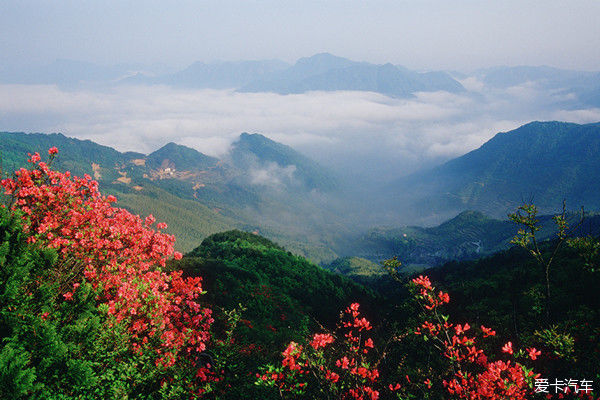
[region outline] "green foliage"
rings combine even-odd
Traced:
[[[567,244],[578,252],[583,259],[585,267],[589,269],[592,272],[596,272],[600,261],[600,239],[591,235],[583,237],[576,237],[567,240]]]
[[[9,214],[4,208],[0,208],[0,331],[3,348],[0,354],[0,396],[15,398],[28,397],[52,398],[58,393],[75,396],[85,393],[99,382],[97,374],[87,352],[94,346],[102,331],[100,316],[95,313],[95,294],[89,285],[84,284],[70,302],[64,301],[61,295],[74,277],[68,273],[56,274],[57,270],[68,271],[72,268],[62,269],[53,250],[43,249],[26,243],[26,237],[21,230],[18,216]]]
[[[542,354],[552,354],[558,348],[562,355],[567,355],[566,348],[557,343],[568,344],[568,337],[575,338],[573,352],[574,358],[542,357],[545,361],[544,376],[587,375],[594,371],[600,371],[600,311],[600,298],[597,294],[600,279],[597,275],[582,267],[582,260],[574,250],[566,247],[555,255],[550,286],[552,296],[549,303],[552,310],[553,323],[546,327],[545,308],[545,272],[524,248],[516,247],[476,261],[448,263],[439,268],[427,270],[428,275],[451,295],[449,309],[455,320],[475,321],[486,326],[493,326],[498,332],[499,337],[507,338],[521,347],[532,346],[542,350]],[[543,258],[548,259],[554,251],[555,243],[543,242],[538,245]],[[553,328],[556,334],[551,334]]]
[[[509,214],[509,219],[519,225],[521,225],[516,235],[511,242],[528,250],[530,241],[536,241],[536,232],[539,231],[538,220],[536,219],[537,211],[537,207],[534,205],[527,204],[519,207],[516,213]],[[529,250],[533,257],[537,259],[540,257],[539,249],[536,248]],[[537,247],[537,242],[533,244]]]
[[[519,229],[516,236],[510,242],[528,251],[542,269],[544,273],[545,285],[545,301],[544,308],[547,325],[551,321],[551,311],[550,298],[551,294],[550,269],[555,258],[562,245],[570,232],[566,216],[566,206],[564,201],[563,206],[562,213],[554,216],[552,219],[557,227],[556,238],[553,242],[553,248],[549,255],[547,255],[541,251],[538,241],[537,232],[541,229],[537,217],[537,207],[532,204],[526,204],[519,207],[515,213],[509,214],[509,219],[518,225]],[[581,219],[578,225],[581,225],[584,215],[582,210]]]
[[[330,273],[300,257],[296,256],[269,240],[254,234],[238,231],[229,231],[214,235],[204,240],[201,246],[192,251],[188,256],[199,257],[206,260],[216,259],[230,268],[235,268],[245,272],[242,276],[251,276],[255,285],[260,284],[271,286],[274,294],[285,295],[294,300],[294,306],[299,310],[303,310],[322,323],[329,321],[335,321],[337,310],[343,308],[350,298],[363,303],[371,303],[375,296],[372,292],[344,277]],[[322,301],[323,297],[329,299],[325,308]]]
[[[237,317],[233,343],[237,354],[224,357],[229,360],[226,371],[235,377],[239,390],[248,398],[252,392],[258,398],[264,389],[253,385],[254,378],[246,375],[248,371],[256,371],[259,366],[277,360],[283,347],[291,340],[300,340],[312,330],[325,326],[333,327],[337,321],[338,312],[353,301],[361,301],[367,310],[374,310],[380,300],[373,292],[345,277],[326,271],[302,258],[292,254],[279,245],[261,236],[241,231],[227,231],[207,237],[201,245],[178,261],[171,262],[169,268],[182,269],[187,275],[202,276],[206,301],[214,305],[217,312],[217,320],[225,321],[232,318],[226,310],[239,309],[239,303],[245,308]],[[222,322],[223,330],[233,324]]]
[[[368,277],[382,275],[386,273],[378,264],[366,259],[358,257],[344,257],[342,258],[338,258],[328,265],[325,268],[337,273],[349,276],[359,276]]]
[[[540,330],[534,332],[535,337],[541,341],[554,355],[563,360],[576,361],[574,353],[575,353],[575,341],[572,335],[568,333],[562,333],[558,332],[559,328],[555,325],[547,329]]]
[[[0,395],[8,397],[13,395],[13,398],[23,398],[35,390],[35,384],[36,377],[35,368],[29,366],[30,361],[27,353],[23,348],[15,347],[11,344],[5,345],[0,353]]]

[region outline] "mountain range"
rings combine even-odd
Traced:
[[[177,87],[196,88],[228,89],[241,87],[257,79],[260,79],[288,68],[290,64],[277,60],[259,60],[255,61],[219,62],[210,63],[196,62],[182,70],[166,74],[156,75],[145,74],[141,72],[123,79],[120,83],[133,84],[163,84]]]
[[[406,97],[416,92],[423,91],[437,91],[460,92],[465,90],[463,86],[446,73],[440,72],[420,73],[390,64],[378,65],[362,62],[357,62],[325,53],[321,53],[311,57],[299,59],[296,64],[265,79],[256,80],[242,87],[239,91],[248,92],[273,92],[282,94],[301,93],[318,90],[322,91],[351,90],[376,92],[397,97]]]
[[[377,227],[355,237],[353,241],[353,253],[361,259],[379,261],[396,257],[402,262],[404,271],[418,270],[432,266],[438,266],[451,261],[469,260],[481,258],[507,249],[512,246],[511,241],[515,236],[518,226],[510,220],[491,218],[478,211],[463,211],[455,217],[436,226],[431,227],[413,226],[393,227]],[[587,214],[584,218],[584,223],[581,223],[581,213],[567,213],[566,217],[570,228],[569,234],[582,236],[600,234],[600,215],[596,213]],[[540,241],[556,239],[557,230],[552,215],[538,215],[540,231],[536,233]],[[354,261],[354,264],[343,264],[345,269],[340,268],[337,263],[329,264],[330,269],[338,269],[349,275],[363,275],[367,264]]]
[[[236,89],[241,92],[272,92],[282,94],[292,94],[313,91],[331,91],[340,90],[369,91],[397,97],[408,97],[418,91],[446,91],[455,93],[466,91],[462,85],[445,72],[434,72],[420,73],[390,64],[379,65],[354,61],[327,53],[322,53],[309,57],[301,58],[292,66],[276,60],[205,63],[198,62],[179,72],[158,76],[148,76],[140,74],[126,78],[121,83],[164,84],[177,87],[222,89],[227,88]]]
[[[502,66],[480,69],[469,73],[437,71],[421,72],[388,63],[382,64],[354,61],[327,53],[321,53],[299,59],[292,65],[279,60],[253,60],[204,62],[198,61],[180,70],[157,64],[149,65],[133,64],[101,65],[82,61],[59,59],[44,65],[0,66],[0,82],[10,84],[54,84],[64,87],[100,87],[120,85],[167,85],[173,87],[189,89],[233,89],[242,92],[271,92],[283,94],[303,93],[309,91],[369,91],[395,97],[409,97],[418,92],[444,91],[454,93],[468,92],[459,81],[468,78],[476,79],[487,90],[506,90],[514,87],[525,86],[550,93],[553,101],[567,108],[600,107],[600,72],[568,70],[545,66]]]
[[[512,131],[499,133],[478,149],[429,170],[424,170],[386,184],[381,191],[366,193],[367,203],[361,207],[348,194],[344,181],[332,172],[292,148],[257,134],[242,133],[226,155],[220,158],[211,157],[189,147],[170,143],[147,155],[134,152],[123,153],[87,140],[69,138],[61,134],[0,133],[1,167],[4,174],[26,165],[26,154],[37,151],[43,154],[52,145],[61,149],[54,167],[79,175],[88,174],[98,180],[103,191],[117,195],[120,206],[142,215],[151,213],[170,225],[169,232],[176,235],[180,250],[189,251],[210,234],[229,229],[238,229],[258,233],[277,241],[292,251],[318,262],[327,263],[341,256],[356,256],[377,262],[397,254],[410,265],[435,265],[450,259],[473,258],[508,247],[517,227],[505,220],[507,215],[523,203],[533,202],[545,213],[557,212],[564,198],[569,209],[599,210],[600,123],[582,125],[559,122],[532,122]],[[355,260],[332,268],[349,271],[353,265],[360,269],[373,269],[371,264]],[[376,215],[390,215],[390,223],[385,227],[377,227]],[[357,224],[366,217],[373,216],[372,224]],[[400,226],[398,220],[413,221],[413,226]],[[551,230],[544,233],[545,237],[553,235]]]
[[[160,73],[165,68],[155,67],[149,71],[141,66],[131,65],[102,66],[84,62],[65,60],[58,60],[46,66],[30,66],[12,70],[0,68],[0,82],[28,84],[56,84],[69,87],[84,84],[98,84],[103,82],[110,85],[157,84],[183,88],[235,89],[244,92],[273,92],[282,94],[301,93],[312,91],[352,90],[361,91],[370,91],[398,97],[407,97],[418,91],[433,91],[464,92],[464,87],[446,72],[431,72],[421,73],[388,63],[381,65],[354,61],[322,52],[313,56],[299,59],[293,66],[279,60],[227,61],[210,63],[196,62],[180,71],[165,73]]]

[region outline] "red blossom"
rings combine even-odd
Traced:
[[[326,375],[326,379],[330,380],[330,381],[335,383],[338,382],[339,378],[340,378],[339,374],[336,373],[329,370],[327,370]]]
[[[484,327],[486,326],[481,325],[481,327],[480,327],[483,333],[483,336],[486,337],[490,336],[494,336],[496,333],[495,331],[489,328]]]
[[[502,351],[509,354],[513,354],[512,342],[508,341],[502,348]]]
[[[347,399],[373,400],[379,398],[379,391],[374,388],[380,377],[379,371],[372,363],[367,361],[367,355],[374,346],[373,339],[361,336],[372,328],[369,321],[360,315],[359,303],[352,303],[341,315],[341,319],[336,336],[343,339],[335,341],[334,335],[327,333],[318,333],[313,335],[305,348],[291,341],[283,353],[283,359],[280,367],[269,367],[265,373],[258,375],[258,383],[266,382],[277,387],[284,398],[284,393],[305,394],[304,389],[319,384],[323,392],[336,393],[334,398]]]
[[[334,337],[330,334],[314,334],[313,339],[310,344],[315,349],[317,349],[321,347],[324,347],[329,344],[334,342]]]
[[[537,359],[537,356],[541,355],[541,351],[537,350],[534,348],[531,348],[527,349],[528,354],[532,361]]]
[[[33,154],[33,155],[29,153],[28,154],[29,157],[28,162],[34,164],[42,160],[38,152],[37,152]]]

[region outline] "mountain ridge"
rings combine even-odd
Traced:
[[[600,177],[594,172],[600,169],[600,161],[596,155],[600,153],[600,123],[578,124],[554,121],[544,122],[535,121],[508,132],[501,132],[477,149],[431,169],[412,174],[393,183],[397,189],[411,187],[415,193],[411,201],[411,207],[422,215],[426,209],[446,215],[456,213],[466,209],[475,209],[496,217],[503,217],[524,202],[534,202],[544,211],[556,210],[563,198],[571,208],[585,207],[596,209],[600,207],[600,190],[594,183]]]
[[[147,155],[135,152],[121,153],[109,147],[56,134],[0,133],[3,167],[4,171],[11,171],[26,165],[27,154],[38,150],[43,156],[49,147],[56,146],[61,150],[53,167],[79,175],[88,174],[98,180],[104,189],[118,196],[121,205],[139,214],[152,211],[151,204],[157,209],[163,200],[170,203],[161,209],[161,215],[172,227],[170,232],[184,239],[182,250],[190,250],[204,237],[217,229],[241,229],[262,234],[319,263],[327,263],[340,256],[358,256],[377,261],[398,251],[411,254],[407,247],[393,245],[384,251],[377,250],[392,238],[405,233],[418,237],[444,237],[466,229],[468,223],[478,220],[485,226],[485,218],[503,219],[523,203],[535,203],[543,214],[557,212],[564,197],[570,209],[600,209],[600,190],[598,186],[600,166],[600,123],[578,124],[551,121],[530,123],[509,132],[500,132],[478,149],[431,169],[421,171],[395,181],[378,192],[370,192],[363,205],[348,196],[344,187],[337,187],[337,177],[294,149],[259,134],[242,133],[233,146],[229,158],[217,159],[185,146],[169,143]],[[408,257],[416,263],[437,263],[458,248],[460,254],[476,253],[478,238],[470,238],[452,249],[440,249]],[[437,225],[449,221],[436,227],[402,230],[370,228],[379,225]],[[359,243],[360,235],[367,236],[374,231],[379,244]],[[357,213],[371,213],[371,222],[357,222]],[[472,214],[465,218],[464,210],[473,210],[486,215]],[[466,220],[448,221],[459,215]],[[483,249],[491,248],[483,242]]]
[[[229,154],[232,162],[236,167],[248,170],[255,168],[273,168],[273,162],[278,167],[288,171],[281,171],[291,179],[296,178],[309,190],[329,191],[337,186],[334,174],[327,171],[324,167],[288,146],[272,140],[258,133],[252,134],[245,132],[239,136],[238,140],[233,143]]]
[[[325,91],[346,90],[371,91],[397,97],[410,97],[414,93],[420,91],[435,91],[442,90],[456,93],[465,91],[464,87],[445,72],[429,73],[420,73],[390,64],[377,65],[365,62],[358,62],[335,56],[328,53],[321,53],[310,57],[301,58],[292,66],[280,72],[270,79],[256,80],[238,90],[242,92],[272,92],[280,94],[295,94],[320,90]]]

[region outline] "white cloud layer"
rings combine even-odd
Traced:
[[[249,170],[250,184],[275,187],[283,186],[286,183],[294,182],[294,174],[297,169],[295,165],[289,165],[285,167],[281,167],[277,164],[272,162],[261,168],[253,168]]]
[[[242,132],[256,132],[301,150],[325,164],[342,166],[349,171],[362,171],[366,174],[382,172],[399,175],[410,172],[419,167],[463,154],[481,145],[499,131],[511,130],[528,121],[556,119],[577,122],[590,122],[600,120],[600,109],[564,110],[556,105],[561,100],[530,85],[514,87],[504,91],[487,91],[479,81],[469,77],[468,86],[472,91],[467,94],[459,95],[444,92],[418,93],[413,99],[396,99],[369,92],[311,92],[303,94],[283,95],[268,93],[239,93],[229,90],[183,90],[160,86],[124,86],[98,91],[84,89],[68,90],[48,85],[0,85],[0,130],[34,132],[61,132],[68,136],[91,140],[125,151],[150,152],[171,141],[187,145],[207,154],[218,156],[226,153],[231,143]]]

